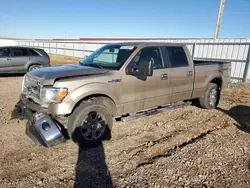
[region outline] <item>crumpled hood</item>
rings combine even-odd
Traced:
[[[97,74],[101,74],[107,72],[107,70],[103,69],[86,66],[79,65],[75,64],[71,64],[67,65],[51,67],[45,67],[40,69],[34,70],[28,74],[30,74],[30,75],[45,79],[52,79],[69,77],[74,76],[90,75]]]
[[[69,64],[67,65],[58,66],[52,67],[46,67],[34,70],[28,73],[30,75],[34,77],[38,77],[40,79],[51,83],[55,81],[55,79],[61,78],[65,78],[75,76],[79,76],[103,74],[107,72],[108,70],[97,68],[86,66],[74,64]]]

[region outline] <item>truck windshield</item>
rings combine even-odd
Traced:
[[[93,67],[109,69],[115,70],[119,70],[128,58],[133,52],[136,48],[135,46],[115,45],[105,45],[94,52],[89,56],[79,63],[84,66],[93,66]]]

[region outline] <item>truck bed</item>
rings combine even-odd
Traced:
[[[211,65],[218,64],[228,64],[232,62],[223,61],[219,61],[207,60],[193,60],[195,66]]]
[[[230,62],[222,61],[216,61],[198,60],[193,60],[194,64],[195,75],[194,84],[194,90],[197,91],[201,90],[201,91],[207,87],[207,84],[206,84],[209,80],[207,79],[212,79],[208,76],[214,74],[218,71],[220,72],[221,76],[222,79],[225,85],[227,85],[227,83],[230,79],[231,71],[231,64]],[[197,97],[199,95],[198,93]]]

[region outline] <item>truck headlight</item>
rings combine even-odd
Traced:
[[[68,89],[66,88],[53,88],[45,87],[41,89],[40,98],[44,103],[49,103],[53,102],[55,103],[59,103],[65,98],[68,93]]]

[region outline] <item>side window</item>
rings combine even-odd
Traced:
[[[39,56],[39,54],[35,51],[31,49],[29,50],[32,56]]]
[[[170,61],[171,67],[184,67],[189,65],[188,62],[184,49],[181,47],[166,47]]]
[[[17,56],[15,57],[22,56],[29,56],[29,51],[27,49],[17,48],[13,48],[13,53],[14,57]]]
[[[154,59],[154,63],[153,67],[154,69],[158,69],[165,68],[164,64],[162,60],[160,51],[158,47],[146,47],[144,48],[138,52],[134,58],[133,58],[132,62],[138,65],[138,64],[141,59],[145,59],[145,58],[149,60],[152,58]]]
[[[10,49],[8,48],[1,48],[0,51],[0,57],[6,57],[10,56]]]

